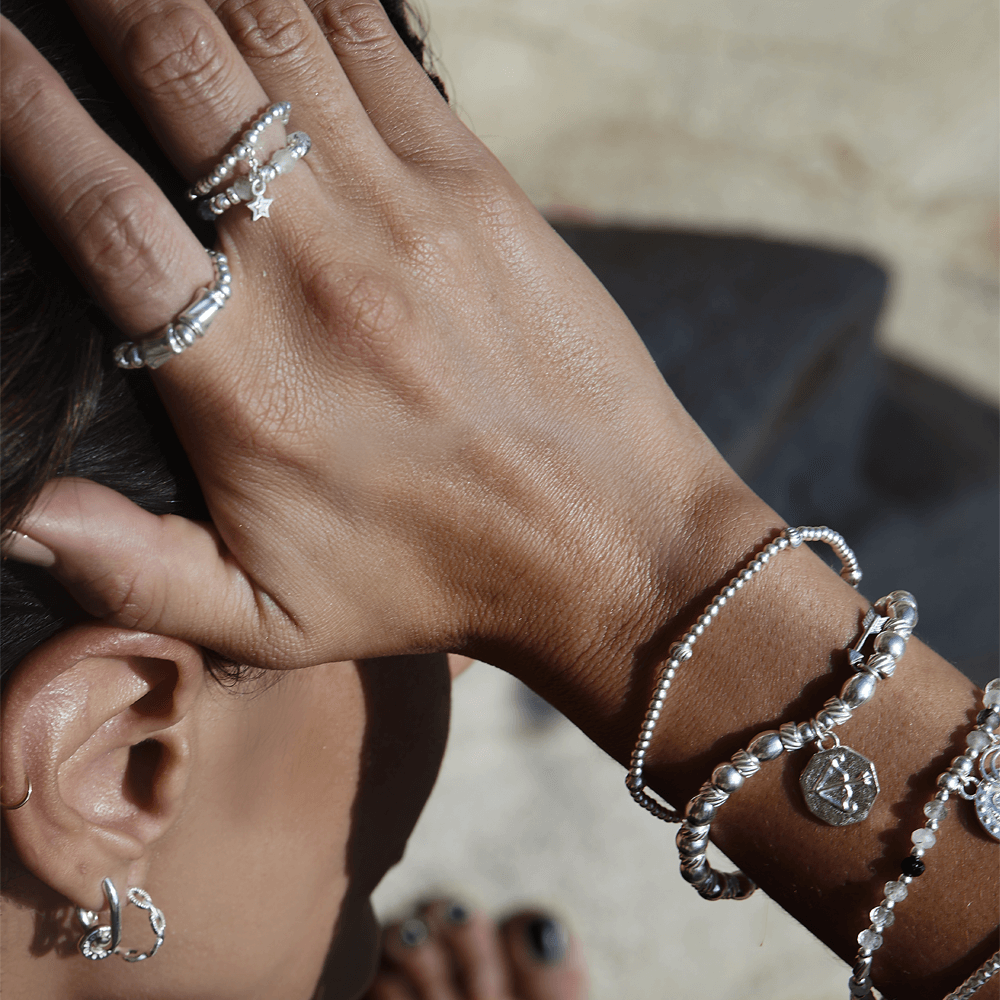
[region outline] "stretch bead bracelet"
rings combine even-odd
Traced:
[[[689,802],[677,838],[681,875],[706,899],[746,899],[757,889],[753,882],[742,872],[721,873],[713,869],[705,857],[711,826],[718,809],[760,768],[762,762],[776,759],[784,752],[793,752],[814,741],[819,748],[800,778],[808,809],[830,825],[845,825],[865,819],[878,793],[878,779],[873,764],[855,750],[842,746],[833,729],[850,719],[854,711],[873,697],[878,681],[893,674],[917,619],[915,602],[909,593],[897,590],[877,604],[893,616],[879,615],[872,608],[864,617],[860,637],[849,652],[858,655],[848,657],[857,672],[844,683],[839,697],[827,699],[821,711],[807,723],[783,723],[778,730],[761,731],[747,746],[715,768],[710,779]],[[893,622],[898,623],[892,634],[902,637],[902,643],[880,643],[884,627]],[[868,638],[875,634],[875,649],[865,662],[859,652]],[[828,738],[834,739],[834,746],[824,750],[823,743]],[[882,651],[891,644],[892,652]]]
[[[895,923],[895,905],[907,897],[909,885],[925,871],[924,854],[936,844],[939,824],[948,814],[947,802],[953,794],[975,802],[977,813],[984,829],[995,838],[1000,838],[1000,780],[997,775],[996,762],[1000,747],[1000,737],[996,734],[1000,725],[1000,679],[993,679],[984,692],[984,707],[977,717],[976,724],[966,737],[967,752],[954,758],[948,770],[937,776],[937,793],[922,809],[928,820],[911,834],[912,850],[902,861],[900,879],[886,882],[882,902],[870,911],[871,925],[858,935],[859,949],[849,986],[851,1000],[873,1000],[870,972],[874,953],[883,943],[882,931]],[[945,1000],[968,997],[999,969],[996,955]],[[971,775],[975,760],[980,754],[980,779]],[[981,976],[974,987],[969,985]]]
[[[692,648],[697,640],[713,622],[723,607],[778,554],[788,548],[796,548],[804,542],[823,542],[833,548],[842,563],[841,577],[856,588],[862,577],[856,557],[841,535],[829,527],[786,527],[774,541],[763,546],[706,608],[692,628],[668,649],[669,657],[661,672],[632,754],[626,784],[635,801],[655,816],[667,822],[682,822],[683,814],[660,803],[646,792],[643,774],[646,754],[669,688],[681,664],[692,657]]]

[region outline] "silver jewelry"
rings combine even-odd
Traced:
[[[746,899],[757,889],[753,882],[742,872],[716,872],[707,861],[706,852],[711,826],[720,807],[760,769],[762,762],[777,759],[784,752],[793,752],[815,740],[820,747],[827,738],[835,740],[835,746],[815,754],[800,779],[809,809],[816,815],[835,826],[856,822],[866,817],[878,792],[877,774],[870,760],[841,744],[833,729],[849,719],[854,710],[872,698],[879,678],[891,676],[897,664],[881,661],[882,674],[872,664],[885,655],[878,647],[865,662],[850,658],[857,673],[843,685],[840,697],[826,700],[823,710],[806,723],[783,723],[778,730],[761,731],[746,747],[718,766],[687,807],[677,838],[681,875],[706,899]],[[862,622],[861,635],[851,650],[859,652],[865,642],[890,618],[877,614],[877,608],[890,608],[904,600],[915,604],[907,592],[897,591],[868,611]]]
[[[14,805],[6,806],[0,804],[0,808],[8,812],[20,809],[28,803],[32,793],[32,785],[30,777],[27,777],[27,789],[22,799]]]
[[[987,982],[1000,971],[1000,951],[996,952],[958,987],[946,996],[943,1000],[968,1000]]]
[[[151,927],[157,939],[148,951],[142,953],[132,949],[123,952],[120,947],[121,935],[121,907],[117,891],[110,877],[102,880],[102,887],[110,909],[110,925],[99,925],[96,912],[77,907],[76,916],[87,932],[80,940],[78,946],[81,953],[85,958],[95,961],[102,960],[116,953],[126,961],[132,963],[143,961],[154,956],[163,944],[166,925],[163,913],[153,903],[148,893],[140,888],[132,887],[127,890],[127,902],[148,912]]]
[[[209,221],[245,201],[254,221],[268,216],[273,199],[265,198],[266,187],[280,175],[290,173],[299,159],[305,156],[311,148],[311,140],[308,134],[302,131],[291,132],[287,137],[285,146],[277,150],[266,164],[261,164],[257,148],[261,136],[267,127],[276,122],[286,125],[289,120],[291,106],[289,102],[279,102],[272,105],[245,133],[209,174],[199,180],[187,193],[189,200],[205,199],[199,203],[198,213]],[[247,174],[237,179],[224,191],[211,197],[206,197],[233,173],[239,162],[245,162],[249,169]]]
[[[113,356],[118,367],[129,369],[148,368],[154,369],[184,351],[205,335],[211,323],[226,304],[232,293],[231,274],[226,256],[221,253],[208,250],[215,269],[215,280],[213,284],[197,292],[192,303],[164,328],[160,336],[138,342],[123,342],[114,349]]]
[[[856,556],[840,534],[827,527],[786,527],[774,541],[764,546],[712,601],[691,629],[669,648],[669,658],[664,665],[651,700],[632,754],[626,784],[635,801],[658,818],[668,822],[682,822],[683,814],[667,807],[648,794],[643,775],[646,754],[669,688],[681,664],[692,657],[692,646],[716,618],[724,606],[778,554],[788,548],[796,548],[804,542],[823,542],[833,548],[842,563],[841,577],[856,588],[863,577]]]
[[[936,794],[923,808],[927,821],[911,833],[912,850],[902,861],[900,878],[885,883],[883,900],[869,912],[871,924],[858,934],[859,949],[848,985],[852,1000],[872,1000],[870,971],[873,953],[882,946],[884,930],[895,923],[895,906],[908,896],[910,884],[925,872],[924,854],[936,844],[939,824],[948,814],[947,802],[953,794],[974,802],[985,829],[994,837],[998,837],[998,827],[990,828],[991,813],[985,822],[980,811],[980,791],[985,787],[993,788],[989,795],[995,806],[1000,789],[995,782],[996,755],[1000,749],[1000,714],[996,711],[1000,701],[1000,679],[993,679],[984,692],[984,708],[977,716],[976,724],[966,737],[966,752],[953,759],[948,770],[938,776]],[[953,1000],[969,997],[1000,968],[995,954],[990,960],[944,1000]],[[981,779],[972,775],[975,758],[980,755]],[[992,765],[987,765],[987,759],[992,759]]]

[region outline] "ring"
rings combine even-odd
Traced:
[[[25,806],[29,800],[32,794],[32,784],[29,776],[27,779],[27,789],[24,795],[20,801],[13,805],[5,806],[0,803],[0,808],[8,812],[17,810]]]
[[[307,133],[300,131],[289,133],[285,146],[277,150],[267,164],[261,164],[257,152],[257,145],[264,130],[276,121],[288,124],[291,107],[290,102],[279,102],[270,106],[221,160],[212,171],[189,189],[187,193],[189,200],[201,200],[198,206],[198,215],[209,221],[242,202],[247,202],[254,221],[269,216],[269,209],[274,199],[265,198],[266,187],[280,175],[290,173],[298,160],[305,156],[311,148],[311,139]],[[211,197],[206,197],[235,171],[236,166],[240,161],[248,163],[249,173],[239,178],[224,191]]]
[[[114,349],[113,356],[118,367],[128,369],[148,368],[155,369],[173,357],[180,354],[205,335],[212,321],[225,306],[232,293],[231,275],[227,259],[224,254],[208,250],[215,269],[215,280],[213,284],[199,291],[190,305],[175,317],[163,330],[161,336],[136,343],[127,340]]]

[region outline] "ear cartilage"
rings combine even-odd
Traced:
[[[163,944],[166,924],[164,915],[152,902],[149,892],[137,887],[130,887],[127,891],[127,902],[148,912],[151,927],[157,939],[148,952],[139,952],[134,949],[121,950],[121,906],[117,890],[109,877],[102,880],[102,886],[110,911],[110,925],[101,925],[95,912],[76,907],[77,917],[87,932],[79,941],[79,950],[85,958],[95,961],[102,960],[116,953],[126,961],[132,963],[143,961],[154,956]]]

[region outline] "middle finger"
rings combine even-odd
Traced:
[[[238,132],[274,100],[292,101],[293,127],[326,134],[330,126],[317,117],[317,82],[324,70],[344,76],[337,66],[317,66],[324,56],[317,45],[311,53],[290,45],[284,57],[286,70],[280,81],[281,93],[270,94],[267,87],[279,85],[273,74],[262,84],[212,11],[199,0],[135,0],[127,6],[113,0],[77,0],[77,14],[103,56],[120,76],[124,87],[144,112],[161,145],[188,180],[204,173],[215,163]],[[349,145],[369,147],[377,133],[357,116],[345,112],[337,116],[337,128],[348,132]],[[264,140],[271,146],[280,145],[281,135],[265,135]],[[342,87],[337,95],[342,105],[350,95]],[[311,60],[309,73],[303,72],[303,59]]]

